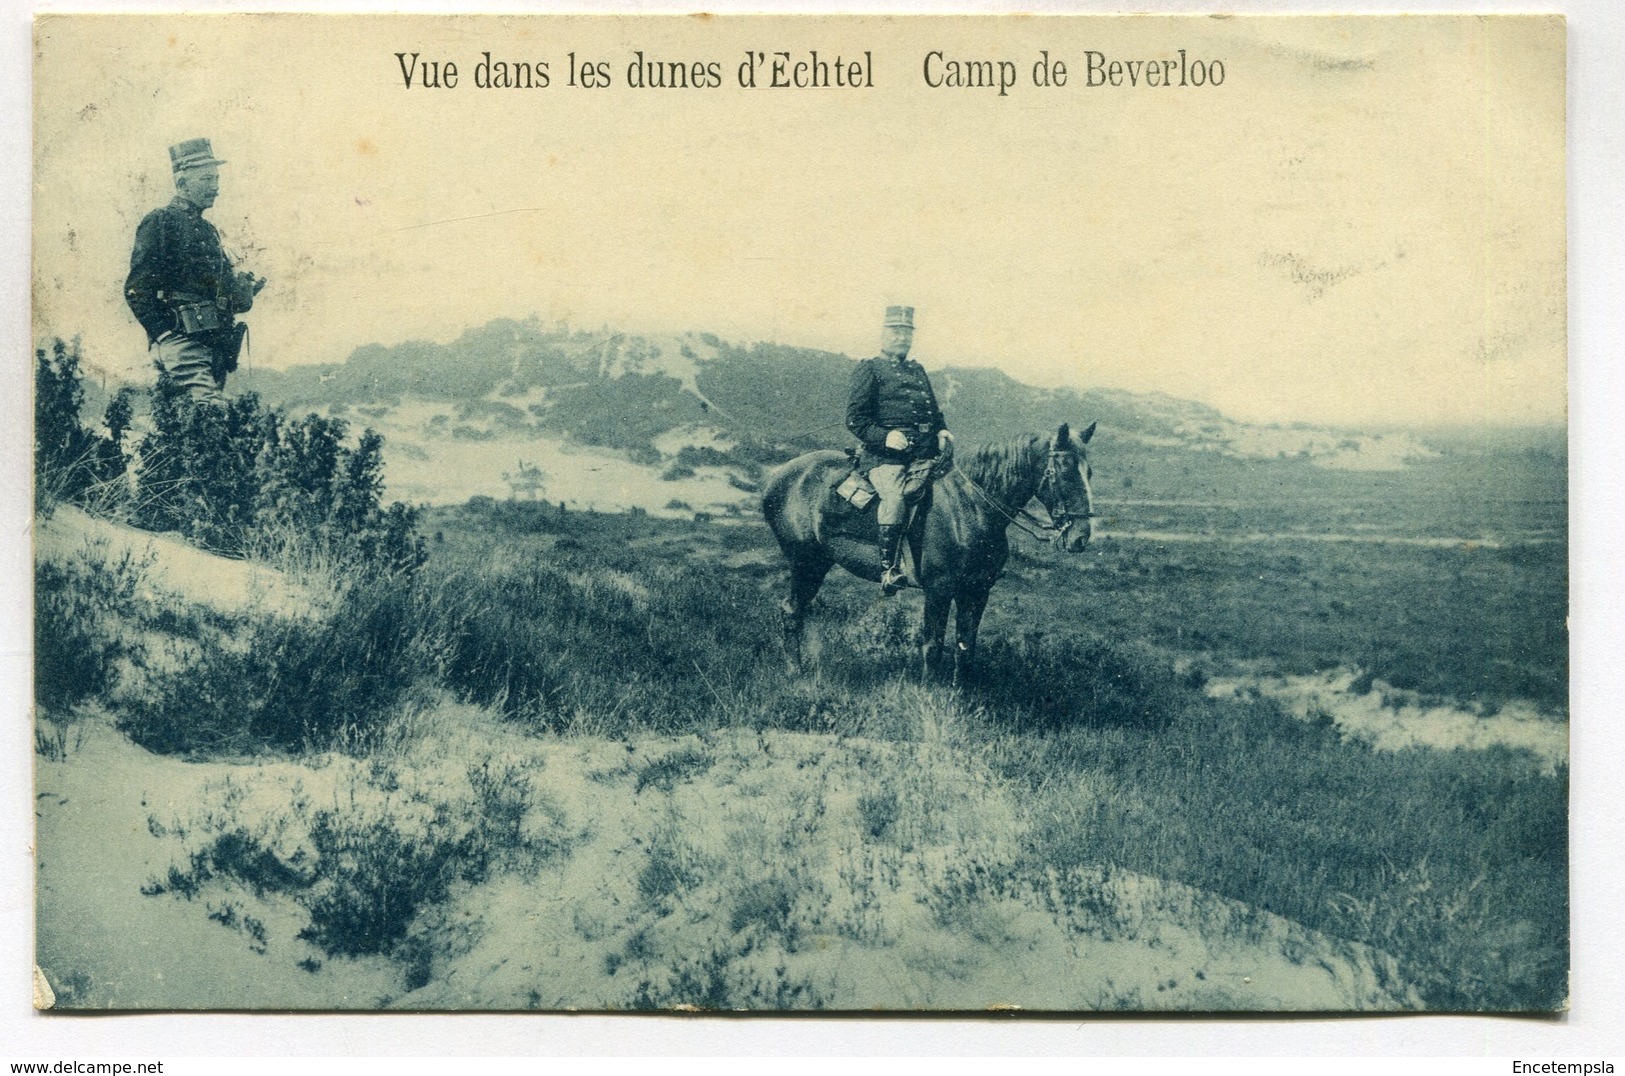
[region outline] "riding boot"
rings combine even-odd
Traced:
[[[881,579],[882,596],[890,596],[903,587],[905,580],[899,566],[899,559],[905,528],[902,524],[882,524],[880,528],[881,557],[882,570]]]

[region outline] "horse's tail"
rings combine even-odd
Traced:
[[[761,497],[761,505],[764,518],[771,529],[777,530],[776,521],[782,519],[789,491],[794,481],[796,469],[793,465],[795,460],[773,469],[765,481]]]

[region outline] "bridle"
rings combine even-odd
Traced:
[[[1045,470],[1034,495],[1044,504],[1050,519],[1047,527],[1023,508],[1021,514],[1052,533],[1049,540],[1053,542],[1063,542],[1076,521],[1089,521],[1093,517],[1092,500],[1089,495],[1087,478],[1085,484],[1086,504],[1081,512],[1074,512],[1067,503],[1060,479],[1061,461],[1068,455],[1067,451],[1052,446],[1049,452]],[[1047,484],[1053,495],[1053,501],[1045,500],[1043,492]]]
[[[1012,514],[986,492],[967,474],[960,472],[972,489],[990,506],[1019,530],[1038,541],[1063,542],[1076,522],[1093,519],[1092,502],[1085,479],[1085,494],[1088,502],[1082,511],[1075,513],[1067,503],[1060,479],[1061,461],[1068,456],[1068,451],[1051,446],[1045,468],[1034,495],[1044,506],[1049,519],[1045,520],[1034,515],[1024,507]],[[1054,500],[1046,500],[1043,495],[1046,485],[1052,492]]]

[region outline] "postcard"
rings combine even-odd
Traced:
[[[35,21],[33,202],[36,1006],[59,1010],[1556,1012],[1569,1005],[1565,26],[1561,16],[555,16],[40,14]]]

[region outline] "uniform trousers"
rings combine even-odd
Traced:
[[[926,488],[935,460],[925,459],[905,464],[877,464],[869,471],[868,476],[878,495],[878,522],[882,525],[899,525],[905,522],[908,510],[919,498]]]
[[[161,338],[152,348],[155,363],[195,402],[220,407],[226,406],[222,382],[216,379],[214,372],[215,350],[199,338],[176,333]]]

